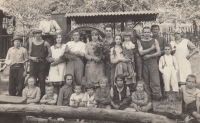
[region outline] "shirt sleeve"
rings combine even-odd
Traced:
[[[191,49],[193,51],[199,52],[199,51],[195,45],[190,41],[188,39],[187,47],[188,45],[189,49]]]
[[[56,94],[54,94],[53,99],[57,101],[58,95]]]
[[[27,97],[26,94],[27,96],[26,88],[24,88],[22,92],[22,97],[26,98]]]
[[[12,64],[10,62],[10,50],[12,49],[9,49],[6,56],[5,63],[8,65]]]
[[[86,50],[86,44],[84,43],[80,44],[82,45],[80,51],[81,52],[85,54],[86,52],[85,48]]]
[[[144,103],[147,104],[148,102],[148,96],[146,92],[144,92]]]
[[[74,94],[72,94],[70,98],[70,106],[74,104]]]
[[[110,95],[113,99],[114,95],[114,92],[112,87],[110,91]]]
[[[126,96],[129,97],[130,95],[130,90],[128,86],[127,85]]]
[[[26,49],[24,47],[23,50],[23,54],[24,62],[28,61],[28,53]]]
[[[53,24],[56,29],[56,32],[59,33],[62,31],[62,30],[58,24],[55,20],[53,20]]]
[[[131,50],[132,50],[136,47],[135,46],[130,40],[129,46],[130,45]]]
[[[42,22],[44,21],[40,21],[39,25],[39,29],[43,31],[43,27],[41,26],[43,25]]]

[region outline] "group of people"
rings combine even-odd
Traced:
[[[146,112],[152,108],[152,100],[159,100],[163,97],[168,98],[168,93],[172,86],[172,91],[176,92],[177,97],[180,97],[179,92],[178,82],[186,82],[186,86],[183,91],[183,94],[187,93],[194,96],[193,93],[189,93],[187,88],[191,89],[191,91],[192,92],[197,90],[189,88],[192,86],[187,83],[196,83],[196,79],[192,74],[189,59],[198,52],[197,48],[189,40],[182,38],[180,29],[176,29],[174,33],[175,41],[171,41],[168,45],[164,37],[159,36],[159,31],[160,29],[158,25],[152,25],[152,27],[144,27],[142,34],[144,35],[139,36],[133,27],[133,23],[130,19],[126,23],[126,29],[123,33],[113,36],[113,29],[111,25],[106,25],[104,29],[105,31],[106,37],[102,38],[97,30],[91,31],[91,41],[85,44],[81,39],[81,35],[78,31],[74,31],[72,37],[73,40],[68,42],[65,45],[62,41],[61,29],[56,22],[49,19],[51,14],[47,13],[47,20],[40,23],[40,29],[34,30],[33,32],[34,36],[33,40],[29,40],[29,44],[28,51],[21,46],[22,38],[18,36],[14,36],[12,40],[14,46],[9,49],[5,61],[6,65],[10,66],[9,83],[9,95],[16,96],[22,96],[27,98],[27,103],[32,104],[37,104],[37,103],[53,105],[67,105],[75,107],[84,106],[103,108],[113,108],[113,109],[142,111]],[[110,56],[108,60],[103,60],[94,54],[94,47],[99,43],[106,43],[110,48]],[[27,61],[30,61],[30,70],[28,79],[26,81],[26,86],[24,89],[24,80],[27,73]],[[83,63],[83,59],[87,59],[87,63]],[[183,96],[186,100],[189,98]],[[154,36],[150,36],[152,32]]]

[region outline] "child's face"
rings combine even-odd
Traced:
[[[34,87],[35,85],[35,80],[31,78],[29,79],[28,80],[28,87]]]
[[[166,55],[170,55],[171,51],[171,48],[169,47],[165,47],[164,51]]]
[[[115,42],[118,46],[119,45],[122,43],[121,38],[120,36],[116,36],[115,38]]]
[[[124,37],[124,41],[130,41],[130,36],[129,35],[125,35]]]
[[[72,76],[67,76],[66,79],[66,85],[71,85],[73,80],[72,81]]]
[[[46,94],[49,95],[53,95],[54,88],[52,87],[46,87]]]
[[[138,84],[136,88],[138,90],[136,91],[142,92],[144,89],[143,84]]]
[[[14,45],[15,47],[19,47],[20,45],[20,40],[14,40]]]
[[[104,80],[102,81],[100,81],[99,86],[100,84],[100,88],[106,88],[106,81]]]
[[[57,43],[61,43],[62,41],[62,36],[61,35],[57,35],[56,41]]]
[[[122,79],[121,78],[117,78],[116,86],[117,85],[119,87],[123,87],[124,83]]]
[[[94,94],[94,89],[90,88],[92,89],[87,89],[87,92],[90,96]]]
[[[80,94],[81,92],[81,86],[75,86],[75,90],[74,90],[76,94]]]
[[[98,34],[92,34],[92,41],[98,41]]]
[[[188,77],[187,81],[186,82],[186,86],[191,89],[194,87],[195,87],[196,83],[196,79],[194,78]]]

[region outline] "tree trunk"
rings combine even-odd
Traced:
[[[131,112],[119,110],[114,110],[95,108],[82,108],[84,107],[74,108],[66,106],[61,106],[41,105],[26,105],[18,104],[20,105],[12,104],[0,104],[0,113],[7,114],[26,115],[41,116],[46,116],[51,117],[49,116],[58,117],[62,117],[78,119],[85,119],[96,120],[109,121],[128,122],[140,121],[144,122],[161,123],[175,123],[175,121],[169,119],[164,116],[154,114],[138,112]]]

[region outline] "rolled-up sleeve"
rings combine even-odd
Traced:
[[[187,45],[190,50],[197,52],[199,52],[198,48],[190,41],[188,41]]]

